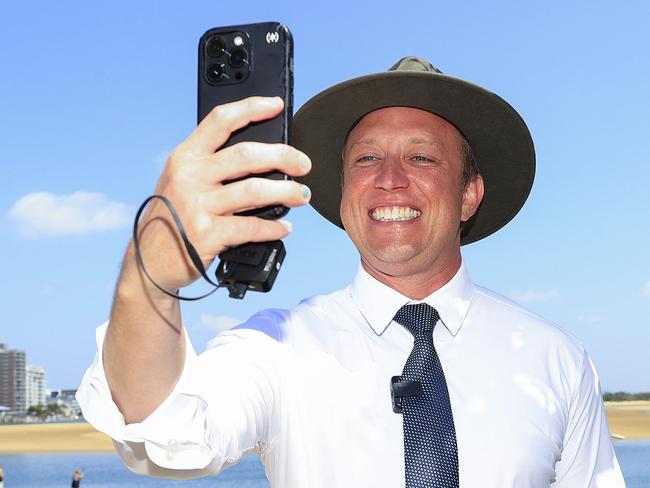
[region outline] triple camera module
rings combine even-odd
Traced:
[[[248,75],[250,70],[248,46],[250,42],[248,37],[245,33],[239,32],[223,33],[208,38],[205,44],[205,77],[210,84],[223,84],[236,83],[245,79]]]

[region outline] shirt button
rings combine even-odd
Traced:
[[[177,453],[178,453],[179,447],[178,441],[174,439],[170,439],[168,442],[167,447],[167,459],[172,462],[175,458]]]

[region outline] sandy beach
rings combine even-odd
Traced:
[[[650,438],[650,401],[627,401],[623,402],[605,402],[610,432],[613,435],[618,435],[622,436],[626,439],[635,439]]]
[[[113,446],[109,437],[95,430],[87,423],[48,423],[44,424],[10,425],[0,425],[0,454],[20,453],[79,452],[113,451]]]
[[[112,451],[113,447],[110,438],[92,428],[88,423],[65,423],[58,424],[0,425],[0,454],[17,453],[74,452],[89,452]],[[626,402],[607,402],[606,407],[610,430],[612,434],[630,439],[650,438],[650,401],[630,401]]]

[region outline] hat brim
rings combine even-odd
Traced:
[[[468,82],[442,74],[412,71],[390,71],[356,78],[336,85],[316,95],[302,106],[293,119],[293,145],[308,155],[313,163],[311,172],[298,180],[309,186],[312,191],[311,205],[324,217],[343,229],[340,217],[342,150],[345,139],[352,126],[365,115],[380,108],[400,106],[416,108],[430,112],[447,120],[461,132],[471,146],[484,181],[485,191],[483,201],[475,214],[463,227],[460,244],[475,242],[495,232],[511,221],[524,204],[531,190],[535,173],[535,154],[532,138],[524,121],[506,101],[488,90]]]

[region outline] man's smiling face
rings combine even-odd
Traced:
[[[350,133],[343,154],[343,189],[340,211],[344,227],[361,255],[364,266],[367,270],[390,276],[414,276],[418,274],[439,271],[460,262],[460,223],[473,215],[481,200],[483,189],[480,176],[468,182],[465,188],[461,188],[463,167],[461,136],[455,127],[443,119],[426,111],[405,107],[390,107],[371,112],[362,119]]]

